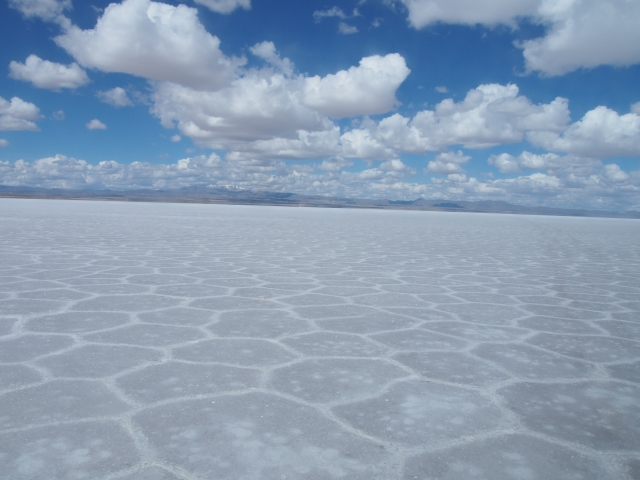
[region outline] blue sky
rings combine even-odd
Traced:
[[[0,76],[0,184],[72,188],[173,188],[190,185],[232,185],[244,188],[339,196],[399,199],[504,200],[521,204],[628,210],[640,208],[640,2],[628,0],[359,0],[352,1],[196,0],[155,2],[140,0],[73,2],[69,0],[4,0],[0,5],[0,61],[5,73]]]

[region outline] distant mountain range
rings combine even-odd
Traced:
[[[628,218],[640,218],[640,211],[617,212],[598,210],[572,209],[545,207],[535,207],[516,205],[501,201],[449,201],[418,199],[411,201],[378,200],[341,198],[246,190],[234,186],[220,187],[195,186],[164,190],[152,190],[144,189],[123,191],[83,189],[79,190],[4,186],[0,185],[0,197],[17,198],[105,200],[114,201],[190,203],[255,205],[300,206],[334,208],[355,208],[411,210],[492,213],[593,217]]]

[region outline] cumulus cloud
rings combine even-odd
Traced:
[[[557,166],[557,161],[560,157],[554,153],[536,154],[525,151],[516,157],[506,153],[491,156],[488,160],[489,165],[495,165],[498,170],[503,173],[512,173],[521,171],[522,168],[531,169],[545,169],[552,168]]]
[[[54,21],[60,19],[64,11],[72,8],[71,0],[9,0],[9,5],[18,10],[27,18],[38,18],[47,21]]]
[[[13,97],[9,102],[0,96],[0,131],[5,130],[26,130],[37,131],[39,129],[35,122],[43,118],[38,108],[32,103],[24,101],[18,97]]]
[[[472,0],[401,0],[407,8],[409,13],[409,22],[413,27],[418,29],[438,22],[455,24],[472,25],[480,24],[492,26],[499,24],[505,24],[514,25],[514,21],[517,17],[529,15],[539,6],[541,0],[522,0],[518,1],[508,0],[491,0],[480,2]]]
[[[116,87],[109,90],[97,92],[96,96],[103,102],[115,107],[121,107],[132,106],[133,104],[126,91],[121,87]]]
[[[542,2],[534,17],[541,23],[550,25],[544,37],[526,41],[521,44],[528,71],[539,71],[547,75],[561,75],[579,68],[592,68],[602,65],[625,66],[640,63],[640,2],[624,0],[570,0],[562,2],[552,2],[547,0]]]
[[[147,188],[177,188],[194,185],[213,186],[233,185],[239,188],[318,195],[398,199],[414,199],[420,197],[429,199],[470,200],[499,199],[521,204],[607,208],[617,209],[636,208],[640,207],[640,170],[625,172],[617,164],[603,165],[588,159],[579,170],[566,165],[580,165],[580,159],[564,159],[562,169],[509,178],[483,181],[458,172],[443,177],[434,177],[430,183],[419,183],[410,181],[415,171],[397,159],[390,159],[360,171],[347,170],[354,166],[352,161],[339,156],[329,158],[320,163],[294,164],[272,159],[241,158],[225,159],[213,154],[182,159],[173,164],[153,164],[138,162],[126,165],[113,161],[103,161],[96,165],[61,155],[41,159],[34,162],[0,162],[0,184],[60,188],[99,188],[122,189]]]
[[[348,35],[358,33],[358,28],[354,26],[348,24],[344,22],[340,22],[338,28],[338,32],[344,35]]]
[[[533,144],[548,150],[564,152],[590,157],[635,156],[640,155],[640,115],[636,113],[621,115],[603,105],[589,111],[578,121],[569,126],[566,130],[559,132],[541,131],[528,133],[527,138]]]
[[[92,119],[91,121],[86,124],[86,128],[90,130],[103,130],[107,129],[107,127],[104,123],[97,119]]]
[[[217,13],[228,14],[239,8],[247,10],[251,10],[251,0],[195,0],[195,2],[204,6]]]
[[[350,157],[360,155],[364,158],[389,158],[394,156],[390,150],[371,138],[370,133],[348,132],[344,134],[344,152],[340,143],[340,130],[328,117],[360,116],[387,111],[394,107],[396,90],[409,73],[403,58],[397,54],[362,58],[359,66],[322,77],[292,74],[293,66],[288,60],[280,58],[271,42],[264,42],[252,47],[252,52],[278,67],[258,70],[248,70],[228,87],[217,91],[202,91],[166,82],[155,84],[152,110],[167,128],[177,127],[181,133],[203,146],[278,158],[318,158],[335,155]]]
[[[288,76],[293,74],[294,67],[292,62],[287,58],[281,58],[277,51],[274,43],[270,41],[265,41],[255,45],[250,48],[252,54],[264,60],[270,65],[278,71]]]
[[[9,146],[9,142],[5,139],[0,139],[0,147],[5,147]]]
[[[636,104],[631,105],[631,112],[636,114],[640,115],[640,102],[634,103]]]
[[[361,115],[368,115],[387,112],[392,109],[396,101],[395,92],[410,73],[402,56],[395,53],[384,56],[375,55],[363,58],[357,67],[353,66],[348,69],[323,77],[317,76],[305,78],[303,94],[304,104],[324,115],[339,118]]]
[[[33,54],[28,56],[24,64],[14,61],[10,62],[9,68],[10,72],[9,76],[15,79],[30,82],[38,88],[48,89],[58,91],[63,88],[74,89],[79,87],[89,82],[89,79],[85,71],[76,63],[65,65],[44,60]]]
[[[61,121],[65,119],[65,114],[63,110],[57,110],[52,113],[52,119],[56,120],[57,121]]]
[[[111,3],[93,29],[84,30],[74,25],[68,27],[65,33],[55,38],[56,43],[62,47],[86,68],[94,68],[107,72],[117,72],[130,74],[153,80],[162,80],[199,89],[216,89],[229,85],[236,75],[237,68],[244,63],[244,59],[228,58],[220,49],[220,40],[207,32],[197,17],[197,10],[181,4],[176,6],[144,0],[124,0],[121,4]]]
[[[438,23],[493,26],[503,24],[516,28],[519,20],[526,18],[531,22],[545,26],[545,35],[517,44],[522,50],[528,72],[538,71],[546,75],[561,75],[579,68],[591,68],[603,65],[623,66],[640,63],[640,29],[636,28],[640,21],[640,2],[625,0],[566,0],[562,1],[542,0],[488,0],[481,2],[470,0],[401,0],[409,12],[409,22],[415,29]]]
[[[319,10],[314,12],[313,16],[316,22],[320,21],[324,18],[336,17],[342,19],[346,19],[350,17],[344,13],[344,11],[340,8],[336,6],[326,10]]]
[[[435,160],[428,163],[425,173],[450,174],[460,174],[464,171],[461,166],[470,160],[471,156],[465,156],[461,151],[456,152],[444,152],[436,156]]]
[[[397,151],[416,153],[424,153],[430,151],[441,151],[451,146],[462,145],[466,148],[485,148],[506,143],[518,143],[523,140],[526,132],[561,132],[569,121],[568,100],[559,97],[547,104],[534,105],[526,97],[519,95],[518,87],[512,84],[506,85],[490,84],[480,86],[469,91],[463,101],[457,103],[450,99],[446,99],[436,105],[435,110],[426,110],[419,112],[411,119],[395,114],[380,121],[375,130],[375,137]]]
[[[448,93],[448,88],[445,86],[436,86],[435,89],[438,93]]]

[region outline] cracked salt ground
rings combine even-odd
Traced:
[[[627,220],[233,206],[53,201],[0,199],[0,479],[202,480],[207,479],[590,479],[640,480],[640,222]]]

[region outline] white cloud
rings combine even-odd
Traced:
[[[435,160],[428,163],[425,173],[450,174],[460,174],[464,171],[461,166],[470,160],[471,156],[465,156],[461,151],[456,152],[444,152],[436,156]]]
[[[631,105],[631,112],[636,114],[640,115],[640,102],[634,103],[636,104]]]
[[[320,163],[293,164],[270,159],[241,158],[223,159],[214,154],[183,159],[171,164],[153,164],[137,162],[127,165],[107,160],[96,165],[60,155],[41,159],[31,163],[20,160],[13,163],[0,161],[0,184],[34,186],[52,188],[100,188],[123,189],[146,188],[178,188],[191,185],[232,186],[243,188],[317,195],[369,198],[412,199],[419,197],[443,200],[475,200],[498,199],[520,204],[621,209],[640,207],[640,170],[625,172],[615,164],[603,166],[600,162],[562,157],[564,167],[552,172],[538,173],[512,178],[482,181],[461,173],[450,174],[445,177],[434,177],[429,184],[411,182],[410,178],[416,172],[397,159],[390,159],[362,171],[348,171],[354,163],[339,156],[329,158]],[[576,169],[571,166],[580,164],[585,168]]]
[[[523,168],[535,170],[538,169],[546,169],[558,167],[558,162],[559,156],[552,153],[538,154],[534,154],[524,150],[517,158],[511,155],[506,153],[491,156],[488,160],[489,165],[495,165],[498,170],[503,173],[511,173],[518,172]]]
[[[121,87],[116,87],[106,91],[101,91],[97,92],[96,96],[102,101],[106,103],[115,107],[119,107],[132,106],[133,104],[126,91]]]
[[[435,110],[425,110],[418,113],[411,119],[395,114],[380,121],[373,136],[395,150],[416,153],[444,150],[448,147],[461,144],[466,148],[485,148],[506,143],[518,143],[523,140],[526,132],[542,131],[547,132],[561,132],[569,121],[568,103],[566,99],[558,98],[548,104],[534,105],[526,97],[518,95],[519,91],[516,85],[511,84],[504,86],[495,84],[483,85],[469,91],[463,101],[456,103],[451,99],[446,99],[436,105]]]
[[[344,35],[348,35],[358,33],[358,28],[354,26],[348,24],[344,22],[340,22],[338,28],[338,32]]]
[[[9,0],[9,5],[18,10],[27,18],[39,18],[46,21],[53,21],[59,19],[64,11],[72,8],[71,0]]]
[[[44,60],[33,54],[28,56],[24,64],[12,60],[9,65],[10,71],[9,77],[19,80],[31,82],[38,88],[48,89],[58,91],[62,88],[75,89],[90,82],[86,72],[75,63],[69,65],[65,65]]]
[[[317,76],[305,78],[303,94],[304,104],[324,115],[338,118],[383,113],[391,110],[396,102],[395,93],[398,88],[410,73],[402,56],[394,52],[383,57],[377,55],[363,58],[357,67],[353,66],[348,69],[322,77]]]
[[[623,182],[629,179],[631,177],[627,173],[621,170],[617,164],[609,164],[604,167],[604,173],[608,179],[614,182]]]
[[[561,75],[579,68],[591,68],[603,65],[624,66],[640,63],[640,2],[625,0],[566,0],[561,2],[544,0],[534,18],[538,18],[540,23],[551,24],[544,37],[523,42],[521,46],[528,71],[539,71],[547,75]]]
[[[172,136],[171,136],[170,140],[175,143],[180,142],[182,138],[180,135],[176,134]]]
[[[63,110],[57,110],[52,113],[52,119],[56,120],[57,121],[61,121],[65,119],[65,114]]]
[[[341,19],[345,19],[349,18],[340,7],[335,6],[330,9],[324,10],[319,10],[314,12],[313,16],[317,23],[324,18],[336,17]]]
[[[491,27],[502,24],[516,28],[519,20],[526,18],[531,22],[544,26],[546,30],[544,35],[521,43],[527,71],[538,71],[546,75],[561,75],[579,68],[591,68],[603,65],[623,66],[640,63],[640,31],[637,27],[640,22],[640,2],[627,0],[487,0],[480,2],[473,0],[401,0],[408,8],[410,25],[417,29],[440,22],[452,24],[473,25],[479,24]]]
[[[195,2],[204,6],[215,12],[223,14],[228,14],[238,8],[242,8],[246,10],[251,10],[251,0],[195,0]]]
[[[445,86],[438,86],[434,89],[439,93],[448,93],[448,88]]]
[[[640,155],[640,115],[635,113],[620,115],[614,111],[603,106],[599,106],[585,114],[582,119],[574,123],[561,133],[540,131],[528,133],[527,138],[533,144],[548,150],[564,152],[590,157],[635,156]]]
[[[5,139],[0,139],[0,147],[5,147],[9,146],[9,142]]]
[[[92,119],[91,121],[86,124],[86,128],[90,130],[103,130],[107,129],[107,126],[99,120],[97,119]]]
[[[310,77],[292,74],[293,66],[287,59],[280,59],[271,42],[264,42],[252,48],[253,53],[265,59],[277,69],[248,70],[228,87],[218,91],[200,91],[165,82],[156,84],[152,110],[167,128],[177,127],[182,135],[187,136],[202,146],[275,158],[319,158],[335,155],[366,158],[389,158],[394,156],[390,150],[371,137],[370,133],[346,132],[342,147],[340,131],[326,116],[342,117],[384,112],[392,108],[395,102],[395,91],[408,73],[404,59],[396,54],[363,58],[358,67],[321,77]]]
[[[154,80],[163,80],[200,89],[213,89],[225,87],[235,78],[237,68],[244,63],[244,59],[228,58],[221,52],[219,39],[207,32],[197,17],[197,10],[181,4],[176,7],[147,0],[125,0],[120,4],[112,3],[105,10],[94,29],[83,30],[76,26],[70,26],[63,35],[57,36],[54,40],[77,60],[82,66],[109,72],[126,73]]]
[[[264,60],[278,71],[288,76],[293,74],[294,68],[293,63],[287,58],[282,59],[278,53],[273,42],[265,41],[255,45],[250,48],[252,54],[263,59]]]
[[[539,6],[541,0],[487,0],[480,2],[473,0],[402,0],[409,12],[409,21],[412,26],[417,29],[440,22],[444,23],[470,25],[482,24],[491,26],[499,24],[505,24],[514,25],[514,19],[520,16],[529,15]]]
[[[9,101],[6,100],[0,96],[0,131],[5,130],[27,130],[36,131],[40,129],[34,122],[43,119],[38,108],[34,104],[24,101],[18,97],[14,97]]]

